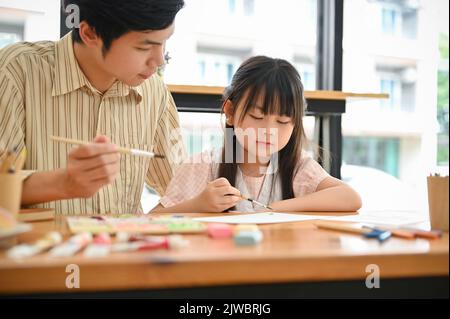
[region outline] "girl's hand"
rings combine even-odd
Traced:
[[[236,205],[241,199],[239,190],[233,187],[226,178],[220,178],[208,183],[208,184],[202,193],[197,197],[197,201],[200,207],[199,211],[204,212],[222,212]]]

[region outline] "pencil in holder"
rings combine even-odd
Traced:
[[[444,177],[436,175],[434,176],[428,176],[427,178],[428,198],[430,221],[432,229],[436,229],[448,232],[449,226],[449,177],[447,176]]]
[[[17,173],[2,173],[0,176],[0,207],[8,211],[13,214],[16,219],[20,210],[22,191],[22,178],[21,174]]]

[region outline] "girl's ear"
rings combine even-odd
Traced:
[[[231,126],[233,126],[234,120],[234,109],[233,105],[231,101],[227,99],[224,103],[223,106],[224,113],[226,117],[226,123]]]

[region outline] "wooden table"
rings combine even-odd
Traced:
[[[115,253],[103,258],[89,259],[79,255],[69,258],[55,259],[43,254],[27,259],[17,261],[5,258],[5,251],[0,251],[0,294],[17,295],[56,293],[94,293],[104,296],[197,297],[273,297],[277,298],[298,297],[320,297],[417,296],[448,297],[449,238],[447,232],[441,239],[430,241],[421,239],[411,240],[392,238],[383,244],[351,234],[316,229],[312,221],[267,225],[260,225],[264,238],[261,244],[249,247],[235,246],[231,239],[213,240],[204,235],[186,235],[190,242],[189,246],[181,250],[158,250],[147,252]],[[51,230],[60,230],[65,236],[69,235],[64,219],[59,217],[53,221],[33,223],[33,230],[19,237],[19,242],[31,242]],[[367,266],[375,264],[380,268],[381,289],[367,289],[365,283]],[[66,289],[66,267],[70,264],[77,264],[80,270],[80,289]],[[195,214],[195,216],[203,216],[211,214]]]
[[[318,158],[324,168],[333,176],[337,178],[341,177],[340,172],[342,161],[342,138],[341,117],[346,108],[346,102],[350,100],[361,99],[384,99],[390,97],[386,94],[358,93],[353,93],[337,91],[320,91],[305,91],[305,97],[307,101],[306,115],[310,115],[315,117],[314,143],[325,150],[324,152],[320,151]],[[204,112],[217,113],[221,111],[221,100],[224,87],[210,86],[168,85],[179,111],[192,112]]]

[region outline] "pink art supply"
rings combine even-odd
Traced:
[[[94,237],[93,242],[95,244],[103,244],[108,245],[112,243],[111,238],[109,234],[110,233],[101,233],[99,234],[98,234]]]
[[[168,249],[169,247],[169,243],[167,239],[168,238],[163,237],[159,239],[148,240],[141,242],[141,244],[138,249],[139,251],[143,251],[157,249]]]
[[[91,244],[87,246],[83,253],[85,257],[94,258],[103,257],[109,255],[109,254],[111,250],[111,243],[112,241],[110,236],[109,233],[100,233],[96,235],[95,236]]]
[[[119,241],[113,244],[111,248],[112,252],[119,252],[142,251],[146,251],[160,249],[179,249],[187,246],[190,243],[180,235],[160,236],[152,236],[134,235],[130,235],[128,242]]]
[[[222,238],[228,238],[232,237],[233,233],[233,227],[227,224],[215,223],[211,223],[207,225],[207,232],[210,237],[215,239]]]

